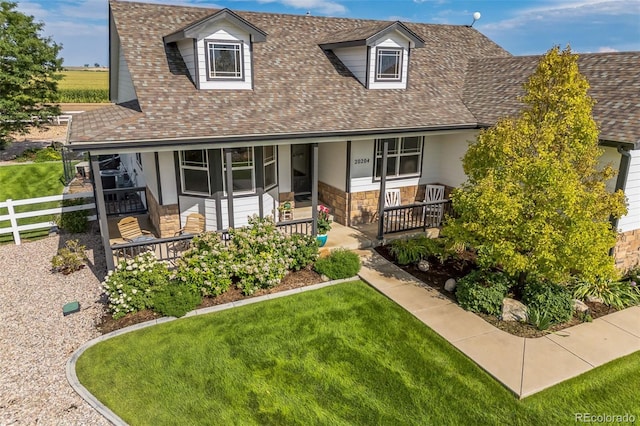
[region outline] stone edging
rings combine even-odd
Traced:
[[[120,335],[159,324],[190,317],[226,310],[237,307],[305,292],[360,279],[357,275],[350,278],[330,281],[312,285],[250,298],[242,299],[237,301],[205,308],[193,310],[181,318],[171,317],[164,317],[137,324],[127,327],[102,335],[87,342],[78,348],[69,359],[66,364],[66,376],[69,384],[86,402],[111,423],[118,426],[126,426],[127,424],[111,410],[103,404],[80,383],[75,371],[76,363],[80,356],[89,348],[101,342]]]

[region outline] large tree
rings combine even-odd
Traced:
[[[476,141],[471,144],[463,160],[464,169],[469,180],[453,193],[453,206],[459,216],[447,224],[443,234],[477,248],[479,264],[484,267],[498,267],[522,278],[532,275],[557,282],[567,282],[572,275],[588,280],[615,277],[616,271],[609,250],[615,245],[617,233],[612,227],[610,217],[617,218],[627,212],[623,192],[610,193],[606,188],[606,181],[615,175],[615,170],[609,165],[602,167],[597,164],[603,152],[598,145],[598,128],[592,117],[593,100],[587,93],[590,84],[578,70],[577,55],[572,54],[569,47],[562,51],[555,46],[541,58],[535,72],[524,85],[525,94],[521,99],[524,106],[518,117],[501,119],[494,127],[481,132]]]
[[[16,10],[16,3],[0,0],[0,149],[8,142],[9,134],[13,132],[27,132],[30,128],[46,125],[48,118],[60,114],[59,107],[54,104],[57,99],[57,83],[63,60],[57,57],[61,47],[50,38],[40,35],[43,24],[34,22],[33,17],[25,15]]]

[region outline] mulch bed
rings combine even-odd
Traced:
[[[416,265],[398,265],[395,261],[394,257],[390,254],[388,246],[380,246],[375,249],[381,256],[410,274],[426,285],[437,290],[444,296],[453,301],[457,302],[454,294],[445,290],[444,285],[448,278],[453,278],[457,280],[472,271],[475,267],[474,256],[469,253],[463,254],[462,258],[449,260],[442,263],[435,259],[430,259],[430,269],[425,272],[418,269]],[[551,333],[560,332],[564,329],[583,323],[576,315],[566,322],[554,325],[545,331],[541,331],[531,325],[519,322],[503,321],[494,316],[485,314],[476,314],[497,328],[517,336],[531,338],[541,337]],[[586,302],[590,309],[590,314],[593,319],[615,312],[615,308],[596,302]]]
[[[307,286],[323,282],[321,276],[311,269],[301,269],[303,270],[288,273],[283,279],[279,285],[269,289],[260,289],[250,296],[246,296],[238,289],[233,287],[223,294],[216,297],[205,297],[197,309],[224,304],[240,300]],[[105,312],[100,322],[97,326],[98,330],[104,334],[123,328],[140,323],[160,318],[161,316],[150,310],[145,310],[129,314],[115,321],[108,312]]]

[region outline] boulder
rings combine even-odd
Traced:
[[[590,295],[586,297],[586,301],[592,303],[603,303],[603,301],[601,298],[594,296],[592,296]]]
[[[455,279],[454,278],[450,278],[445,282],[444,287],[444,289],[449,292],[454,292],[457,284]]]
[[[420,271],[425,272],[429,270],[430,266],[429,262],[425,259],[422,259],[418,262],[417,267]]]
[[[528,317],[528,308],[522,303],[514,299],[508,298],[503,299],[501,319],[504,321],[519,321],[517,322],[527,321]]]
[[[573,308],[576,313],[589,313],[589,306],[588,306],[583,302],[577,299],[573,299]]]

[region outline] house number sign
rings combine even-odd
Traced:
[[[354,164],[366,164],[370,162],[370,159],[368,158],[357,158],[359,159],[354,159]]]

